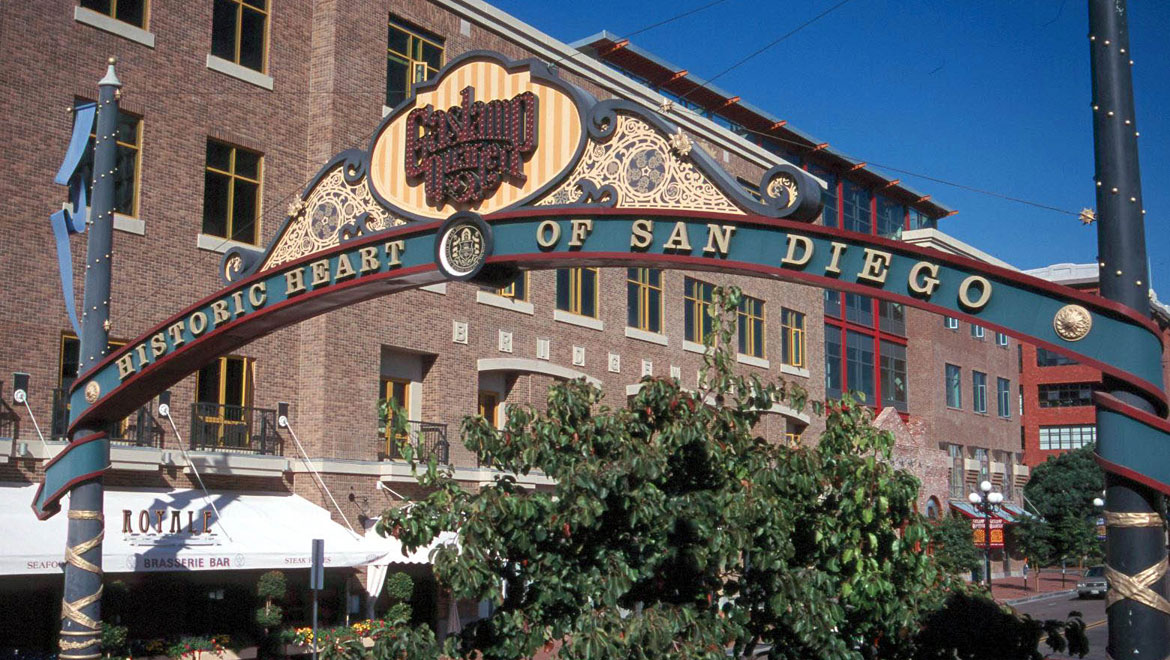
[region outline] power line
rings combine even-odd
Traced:
[[[680,99],[684,99],[692,93],[705,88],[716,80],[747,62],[806,28],[839,8],[853,0],[843,0],[835,5],[806,21],[790,31],[736,62],[699,86],[680,96]]]
[[[714,0],[708,3],[660,21],[645,26],[623,36],[622,39],[628,40],[629,38],[673,22],[723,3],[728,0]],[[583,52],[578,50],[567,56],[563,56],[551,64],[555,66],[562,62],[573,60]]]

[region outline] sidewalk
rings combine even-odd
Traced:
[[[1075,589],[1078,578],[1083,570],[1075,567],[1068,567],[1062,583],[1060,567],[1029,572],[1026,587],[1023,578],[1019,576],[995,579],[993,583],[992,595],[998,602],[1012,601],[1048,593],[1066,591]]]

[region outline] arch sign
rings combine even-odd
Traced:
[[[513,62],[491,52],[473,52],[456,59],[384,119],[367,150],[344,151],[325,165],[299,198],[266,250],[231,249],[222,260],[223,289],[166,319],[80,376],[72,387],[70,430],[96,428],[122,418],[214,358],[280,328],[347,305],[410,288],[454,279],[503,284],[520,270],[586,266],[679,268],[756,275],[863,294],[979,323],[1091,365],[1158,401],[1157,418],[1108,395],[1097,394],[1101,462],[1108,468],[1170,494],[1170,462],[1161,458],[1168,433],[1159,332],[1148,318],[1106,300],[980,262],[869,235],[812,225],[821,210],[821,183],[800,168],[781,164],[763,173],[758,198],[749,194],[676,126],[656,113],[622,100],[599,101],[563,81],[537,60]],[[32,507],[44,519],[58,511],[60,497],[73,485],[102,473],[109,463],[104,433],[77,439],[50,464]]]

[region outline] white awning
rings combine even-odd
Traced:
[[[363,545],[372,554],[377,553],[381,557],[368,563],[377,566],[392,564],[430,564],[435,550],[442,545],[457,544],[457,534],[453,532],[441,532],[429,545],[417,549],[412,553],[405,552],[400,541],[392,536],[381,537],[372,526],[366,532]]]
[[[332,521],[328,511],[296,495],[272,493],[211,492],[210,499],[220,511],[217,517],[202,490],[112,489],[106,491],[104,507],[106,527],[102,566],[107,573],[257,569],[290,569],[310,567],[312,539],[324,539],[326,567],[361,566],[383,559],[391,548],[376,545]],[[67,499],[60,513],[47,521],[39,521],[30,509],[36,485],[0,483],[0,575],[61,573],[65,546]]]

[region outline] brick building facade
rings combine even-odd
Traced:
[[[0,191],[10,202],[9,220],[0,245],[0,373],[29,373],[31,410],[49,437],[41,443],[26,411],[3,392],[12,422],[0,429],[0,483],[33,484],[65,441],[56,433],[66,412],[53,393],[69,383],[75,348],[61,293],[47,219],[65,196],[51,181],[67,145],[71,121],[67,108],[92,97],[107,56],[115,56],[123,88],[121,211],[116,219],[111,338],[129,341],[161,318],[218,289],[221,254],[234,245],[265,245],[276,234],[290,202],[325,161],[347,148],[363,147],[392,103],[444,61],[476,48],[556,63],[560,76],[602,99],[618,96],[657,110],[665,99],[679,99],[670,117],[733,176],[747,182],[786,159],[827,180],[825,223],[998,262],[937,230],[951,210],[716,88],[703,87],[681,69],[603,34],[569,46],[481,2],[469,0],[364,0],[358,3],[217,0],[213,3],[151,3],[141,15],[103,2],[55,0],[3,6],[3,35],[54,34],[55,40],[10,52],[0,110],[13,120]],[[1028,473],[1021,451],[1017,342],[971,325],[865,298],[772,280],[668,270],[654,284],[660,304],[657,323],[630,312],[631,272],[602,268],[592,286],[594,307],[571,301],[555,271],[533,271],[510,292],[452,283],[412,290],[320,316],[265,337],[172,388],[172,406],[185,447],[212,491],[293,492],[339,515],[306,466],[312,463],[350,521],[374,515],[392,500],[378,483],[398,493],[413,493],[409,467],[395,459],[378,416],[380,399],[399,398],[415,439],[447,460],[470,489],[494,477],[458,440],[459,423],[466,415],[504,416],[509,405],[543,405],[545,390],[556,379],[586,377],[604,388],[608,405],[618,405],[645,374],[674,377],[695,388],[702,357],[687,319],[688,295],[706,284],[736,284],[758,301],[760,343],[746,346],[738,361],[745,372],[797,382],[815,399],[861,389],[898,438],[898,460],[923,478],[921,509],[940,513],[986,478],[1015,502]],[[151,433],[114,444],[107,487],[196,488],[178,439],[152,405],[145,412]],[[777,408],[762,423],[760,433],[775,442],[815,439],[823,425],[807,413]],[[309,460],[302,460],[289,435],[271,425],[278,402],[290,403],[290,419]],[[82,289],[84,239],[73,238],[74,287]]]

